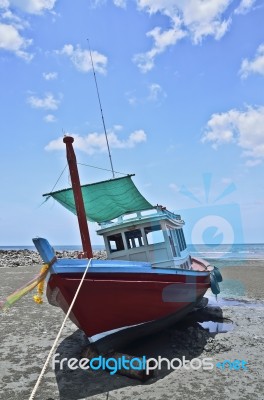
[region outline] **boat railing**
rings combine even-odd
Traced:
[[[178,214],[173,213],[173,212],[166,210],[163,211],[169,218],[174,219],[180,221],[182,221],[181,216]]]
[[[165,214],[168,218],[176,220],[183,223],[185,222],[182,220],[180,215],[167,210],[166,208],[161,206],[158,206],[153,209],[149,210],[133,212],[134,213],[127,213],[120,216],[114,220],[102,222],[99,225],[103,228],[110,226],[117,225],[122,223],[125,222],[127,223],[136,221],[141,220],[143,221],[148,218],[162,216],[163,218]]]

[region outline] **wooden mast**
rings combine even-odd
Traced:
[[[86,216],[81,188],[78,170],[77,165],[76,158],[72,143],[74,142],[74,138],[70,136],[64,136],[63,141],[66,145],[67,160],[68,162],[73,190],[78,221],[81,238],[82,243],[83,251],[86,257],[92,258],[93,256],[90,238],[87,220]]]

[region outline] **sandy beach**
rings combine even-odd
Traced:
[[[160,370],[156,370],[153,377],[144,383],[121,375],[112,375],[103,371],[88,371],[64,369],[60,371],[49,366],[37,393],[35,399],[40,400],[121,399],[153,400],[158,399],[200,399],[205,396],[214,399],[264,400],[264,363],[263,359],[264,347],[264,261],[243,261],[233,266],[231,260],[227,263],[219,263],[224,279],[221,285],[222,293],[217,302],[212,296],[208,307],[191,315],[184,321],[160,333],[137,341],[123,351],[127,354],[138,356],[177,358],[212,358],[214,364],[228,360],[243,360],[247,362],[247,369],[234,370],[215,368],[211,370],[186,370],[182,368],[177,370],[168,370],[165,366]],[[2,400],[24,400],[28,399],[63,320],[64,315],[61,310],[51,306],[45,300],[42,305],[34,304],[31,293],[22,299],[7,312],[0,314],[1,321],[0,332],[1,341],[0,390]],[[10,268],[8,258],[4,267],[0,257],[1,298],[11,293],[39,272],[40,267],[37,263],[29,265]],[[68,320],[56,351],[63,357],[80,357],[87,345],[86,337]],[[219,333],[209,331],[202,321],[214,321]]]

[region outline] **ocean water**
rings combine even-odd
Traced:
[[[193,256],[201,257],[207,259],[212,259],[235,260],[264,260],[264,244],[235,244],[207,245],[204,244],[188,245],[188,249]]]
[[[193,244],[189,244],[188,248],[191,254],[195,257],[195,256],[207,259],[240,260],[264,260],[264,244],[225,244],[217,245]],[[82,250],[81,246],[73,245],[55,245],[54,248],[58,251],[80,251]],[[0,246],[0,250],[22,250],[20,249],[36,250],[34,246],[20,245],[22,246]],[[92,245],[94,251],[103,250],[105,249],[104,245]]]

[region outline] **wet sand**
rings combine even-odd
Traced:
[[[221,272],[223,277],[222,292],[221,296],[233,297],[231,296],[241,297],[245,297],[250,299],[259,300],[264,300],[264,261],[245,261],[239,265],[233,265],[235,262],[227,261],[224,266],[220,267]],[[214,264],[217,266],[217,263]]]
[[[88,371],[63,369],[63,371],[54,370],[49,366],[37,393],[35,399],[42,400],[119,399],[135,399],[149,400],[164,399],[199,400],[203,397],[219,400],[225,399],[264,400],[264,328],[264,273],[263,262],[248,262],[238,266],[227,265],[221,268],[225,281],[222,285],[223,296],[239,299],[239,302],[213,302],[213,306],[207,307],[205,311],[194,314],[184,322],[153,336],[139,340],[125,349],[126,354],[154,357],[163,356],[169,359],[186,357],[186,359],[211,357],[214,363],[237,359],[248,361],[248,370],[221,370],[215,367],[211,372],[202,369],[188,371],[184,369],[173,371],[163,367],[160,371],[155,371],[154,377],[145,383],[119,375],[112,375],[103,371]],[[63,320],[64,315],[60,309],[50,306],[46,301],[41,305],[37,305],[30,294],[21,300],[5,314],[0,314],[1,359],[0,364],[0,400],[24,400],[28,399]],[[14,268],[0,267],[1,297],[9,294],[39,272],[40,266]],[[68,320],[55,353],[60,353],[62,357],[79,357],[87,344],[84,335]],[[197,321],[206,320],[233,322],[233,330],[225,333],[210,333],[199,325]]]

